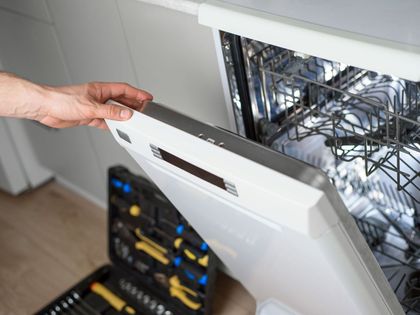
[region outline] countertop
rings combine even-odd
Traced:
[[[351,1],[343,0],[231,0],[220,0],[223,2],[259,11],[331,28],[365,35],[371,37],[414,46],[420,46],[420,0],[369,0],[355,0]],[[172,9],[194,15],[198,15],[198,7],[207,0],[137,0],[144,2]]]
[[[346,0],[221,0],[223,2],[253,9],[259,11],[289,18],[331,28],[368,36],[374,38],[396,42],[408,45],[420,46],[420,1],[416,0],[354,0],[350,1]]]
[[[206,1],[204,0],[137,0],[141,2],[152,4],[170,9],[182,12],[193,15],[198,15],[198,11],[199,5],[204,2]]]

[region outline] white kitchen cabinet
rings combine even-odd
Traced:
[[[134,0],[117,0],[128,43],[140,86],[154,94],[155,100],[193,117],[223,127],[229,127],[222,87],[212,33],[209,28],[198,25],[196,16],[191,15]]]
[[[7,127],[5,119],[0,118],[0,144],[1,148],[0,157],[0,189],[8,192],[15,195],[19,193],[28,188],[28,182],[18,156],[18,153],[11,138],[11,136]]]
[[[27,78],[42,83],[58,85],[70,83],[54,32],[53,27],[46,23],[22,16],[22,15],[0,9],[0,57],[5,70],[10,71]]]
[[[115,0],[49,0],[48,4],[62,49],[72,82],[79,83],[90,81],[124,81],[136,85],[135,74],[130,59]]]
[[[108,81],[123,81],[151,91],[157,101],[176,105],[178,110],[222,126],[227,126],[227,118],[215,53],[211,31],[198,25],[193,16],[150,5],[141,4],[136,1],[125,0],[120,2],[99,0],[81,1],[49,0],[48,3],[72,82],[77,83],[95,80]],[[88,129],[101,171],[103,182],[108,167],[118,164],[125,165],[135,172],[142,172],[129,155],[117,145],[109,134],[99,130]],[[184,48],[174,45],[174,35]],[[152,14],[155,19],[145,19],[144,15]],[[149,48],[142,51],[140,45]],[[153,52],[154,49],[162,52],[158,54]],[[77,24],[73,17],[77,15]],[[184,49],[191,50],[184,54]],[[167,51],[172,47],[174,51]]]
[[[33,144],[27,134],[25,126],[26,121],[14,118],[0,118],[1,129],[0,136],[0,145],[2,149],[0,152],[0,159],[2,161],[3,175],[6,175],[6,181],[0,181],[0,186],[7,191],[13,194],[18,194],[26,189],[38,187],[53,177],[53,173],[40,162],[34,148]],[[6,186],[1,184],[6,182]],[[23,178],[23,183],[21,178]]]
[[[4,69],[38,82],[56,85],[70,83],[53,27],[49,24],[6,11],[0,9],[0,39],[2,43],[0,50],[1,58]],[[40,162],[45,166],[53,171],[59,177],[98,198],[105,198],[105,189],[101,175],[102,170],[98,166],[98,162],[90,140],[88,131],[84,128],[61,130],[55,130],[40,126],[26,120],[24,123],[28,137]],[[16,137],[13,141],[20,141]]]
[[[58,178],[95,201],[103,204],[106,199],[106,192],[104,178],[98,161],[98,157],[92,147],[92,142],[86,127],[73,128],[60,130],[53,130],[34,124],[28,124],[27,129],[30,135],[32,143],[36,143],[36,151],[40,160],[47,166],[56,173]]]
[[[6,9],[24,15],[40,20],[50,23],[51,19],[48,10],[45,0],[0,0],[0,8]]]
[[[138,85],[133,67],[130,61],[130,57],[118,11],[115,1],[111,0],[92,0],[88,1],[80,0],[71,1],[59,0],[53,0],[48,2],[71,79],[73,83],[81,83],[91,81],[116,81],[127,82],[135,86]],[[105,200],[106,174],[109,167],[118,164],[123,164],[135,172],[142,172],[128,154],[116,144],[109,133],[91,128],[85,128],[92,145],[90,149],[94,152],[98,166],[88,172],[97,172],[101,180],[94,185],[100,186],[100,195],[89,187],[85,188],[99,198]],[[62,147],[66,151],[70,152],[71,148]],[[77,23],[75,19],[77,15]]]

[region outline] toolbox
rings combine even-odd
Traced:
[[[216,272],[217,258],[207,245],[185,219],[157,188],[147,180],[133,174],[127,169],[121,166],[109,168],[108,177],[108,233],[109,237],[108,250],[111,263],[98,269],[35,314],[44,315],[101,315],[124,314],[155,315],[207,315],[211,313],[211,300]]]

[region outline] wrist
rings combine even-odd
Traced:
[[[0,73],[0,97],[2,101],[0,108],[0,116],[34,119],[39,115],[42,115],[43,101],[45,98],[45,88],[41,86],[21,78],[9,73]]]
[[[41,117],[47,116],[51,110],[50,110],[54,103],[56,98],[54,88],[46,85],[40,85],[30,82],[31,86],[29,88],[29,93],[31,96],[30,104],[27,105],[31,107],[31,111],[27,113],[32,117],[25,117],[28,118],[37,120]]]

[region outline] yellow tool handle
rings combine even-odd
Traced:
[[[177,298],[182,301],[182,303],[191,309],[196,310],[197,310],[201,307],[201,303],[196,302],[189,299],[186,293],[188,293],[193,296],[196,297],[198,296],[197,292],[196,292],[191,289],[187,287],[182,285],[180,279],[175,275],[169,279],[170,289],[170,295]]]
[[[206,255],[200,258],[198,257],[188,249],[186,247],[183,251],[184,253],[190,260],[195,261],[197,260],[199,264],[205,267],[209,266],[208,265],[208,261],[209,257],[210,256]],[[183,239],[181,238],[177,238],[174,242],[174,247],[178,250],[183,242]]]
[[[147,243],[151,246],[156,248],[156,249],[164,254],[168,253],[167,252],[167,249],[161,246],[149,238],[145,236],[142,234],[140,229],[138,228],[136,229],[135,230],[135,234],[143,241]]]
[[[170,295],[179,299],[182,303],[188,307],[193,310],[197,310],[201,307],[201,303],[198,303],[193,301],[186,296],[185,292],[178,288],[172,287],[170,289]]]
[[[184,254],[191,260],[195,261],[197,258],[190,250],[186,249],[184,249]]]
[[[104,299],[115,309],[120,312],[123,310],[130,314],[135,314],[135,310],[131,307],[130,306],[126,306],[126,302],[116,295],[102,284],[97,282],[93,282],[90,287],[92,292],[93,292],[100,296]]]
[[[190,250],[186,249],[184,249],[184,254],[191,260],[195,261],[197,258]],[[174,247],[178,250],[183,242],[183,239],[181,238],[176,238],[174,242]]]
[[[183,239],[181,238],[177,238],[176,240],[175,238],[174,244],[175,248],[179,249],[179,248],[181,245],[183,241]]]
[[[197,293],[191,289],[187,287],[182,285],[180,279],[177,277],[179,276],[173,275],[169,280],[169,282],[170,286],[181,290],[186,292],[196,297],[197,295]]]
[[[145,252],[152,257],[160,262],[165,265],[168,265],[170,261],[169,260],[168,258],[164,256],[161,252],[154,247],[144,241],[138,241],[140,242],[136,242],[135,246],[137,250],[140,250]]]
[[[203,256],[204,257],[198,259],[198,263],[203,266],[206,267],[208,266],[209,258],[209,257],[210,256],[207,255]]]

